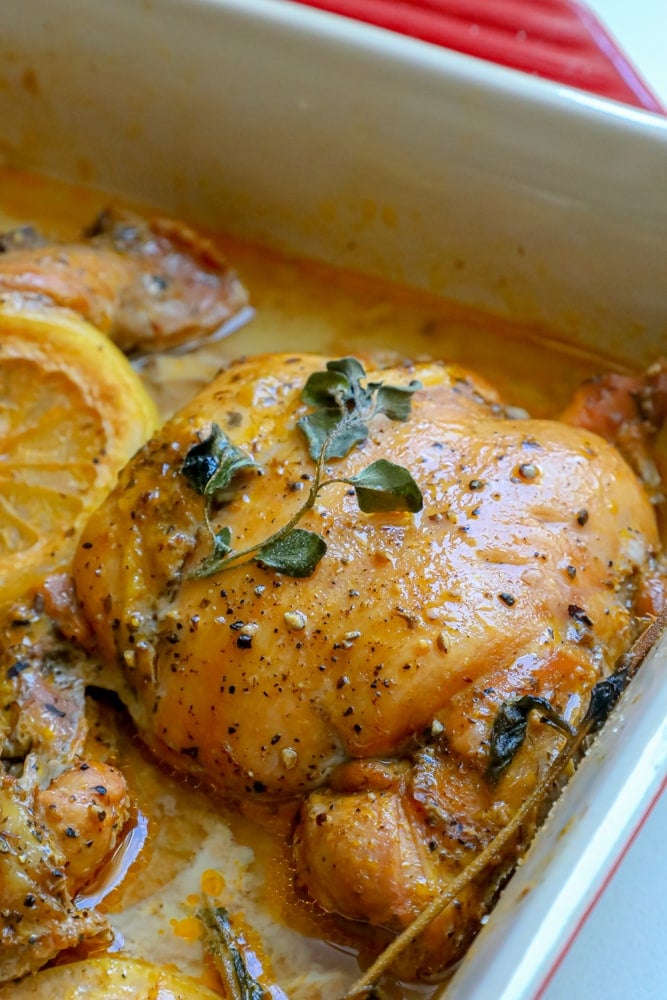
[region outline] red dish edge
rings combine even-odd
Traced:
[[[664,115],[667,111],[647,86],[614,40],[590,10],[573,0],[425,0],[291,0],[307,6],[338,14],[508,67],[530,73],[589,92]]]

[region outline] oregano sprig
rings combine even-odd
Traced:
[[[365,441],[369,433],[369,423],[377,414],[384,414],[392,420],[408,421],[411,410],[411,397],[422,385],[415,379],[405,386],[388,386],[383,383],[373,382],[363,385],[366,373],[360,362],[352,356],[328,362],[325,371],[319,371],[310,375],[301,394],[302,401],[314,408],[314,412],[300,419],[298,425],[308,441],[310,454],[315,462],[319,459],[342,458],[356,445]]]
[[[411,410],[411,396],[422,386],[416,379],[404,386],[393,386],[378,382],[367,382],[364,367],[357,359],[349,357],[328,362],[325,370],[311,373],[300,396],[313,410],[297,421],[297,426],[306,439],[315,470],[309,491],[303,503],[287,522],[267,539],[242,549],[234,549],[230,528],[226,526],[215,533],[210,520],[211,504],[223,502],[231,498],[238,487],[238,473],[261,470],[249,454],[233,444],[217,424],[213,424],[209,435],[189,449],[181,470],[192,488],[204,498],[206,524],[212,539],[212,550],[190,575],[199,579],[250,561],[293,577],[311,576],[328,548],[320,534],[298,527],[298,523],[314,505],[321,491],[335,484],[352,486],[360,510],[365,513],[392,511],[419,512],[423,504],[421,491],[408,470],[385,459],[379,459],[350,478],[325,478],[325,466],[328,461],[342,458],[368,438],[370,422],[381,414],[392,420],[408,421]]]

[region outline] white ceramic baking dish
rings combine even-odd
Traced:
[[[327,261],[389,277],[508,316],[545,321],[579,345],[647,364],[667,345],[667,122],[658,117],[278,0],[71,0],[4,0],[0,7],[0,155],[13,163],[155,203],[179,215]],[[667,644],[648,659],[589,756],[581,766],[446,993],[467,1000],[535,998],[663,783],[667,769]]]

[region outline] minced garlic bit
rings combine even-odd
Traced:
[[[434,737],[440,736],[444,732],[445,726],[437,719],[433,719],[431,726],[431,735]]]
[[[301,611],[296,610],[294,611],[288,611],[284,613],[284,619],[289,629],[297,631],[304,629],[307,624],[307,616]]]
[[[280,754],[281,760],[285,768],[289,770],[293,769],[296,766],[298,758],[298,753],[292,748],[288,747],[281,750]]]

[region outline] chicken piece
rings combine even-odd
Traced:
[[[653,502],[660,503],[665,499],[664,477],[666,472],[664,433],[659,436],[667,415],[667,362],[661,360],[652,365],[645,373],[628,375],[613,373],[599,376],[584,383],[576,393],[561,417],[563,421],[595,432],[615,444],[643,482]],[[655,450],[658,435],[658,455]]]
[[[117,845],[121,832],[130,818],[130,799],[125,779],[119,770],[104,762],[96,761],[80,761],[52,781],[44,790],[37,793],[35,805],[56,845],[64,856],[64,870],[70,892],[74,893],[84,886],[102,866],[104,861]]]
[[[384,943],[410,923],[444,886],[463,870],[500,830],[510,814],[506,804],[499,805],[493,789],[442,744],[420,749],[411,759],[391,762],[366,761],[344,764],[332,774],[329,788],[312,792],[304,801],[295,835],[294,854],[300,880],[322,908],[355,921],[367,922],[385,933]],[[466,951],[482,917],[488,912],[505,869],[500,862],[485,874],[484,882],[472,881],[456,896],[456,905],[433,922],[392,971],[405,981],[429,978]]]
[[[107,763],[83,759],[86,728],[83,678],[71,667],[47,620],[30,608],[18,608],[11,612],[3,627],[0,651],[0,695],[2,699],[2,753],[0,763],[0,982],[35,971],[63,950],[91,937],[110,937],[105,918],[78,908],[73,901],[76,892],[96,874],[117,843],[130,814],[130,799],[124,777]]]
[[[261,356],[235,364],[180,412],[128,465],[115,490],[86,526],[75,560],[75,586],[107,667],[105,681],[121,693],[145,739],[159,757],[233,797],[305,797],[295,848],[300,877],[324,908],[396,932],[507,820],[534,784],[556,737],[536,722],[519,757],[495,790],[484,779],[490,729],[502,701],[525,694],[541,695],[573,722],[584,712],[590,688],[628,646],[636,633],[635,596],[659,544],[653,510],[633,472],[613,447],[593,433],[552,421],[507,419],[492,389],[461,370],[436,363],[368,373],[369,382],[422,382],[405,423],[377,416],[366,439],[341,460],[327,462],[330,477],[348,479],[382,457],[409,468],[424,495],[421,513],[362,513],[344,483],[327,487],[298,525],[324,537],[329,550],[310,577],[297,579],[248,561],[203,578],[192,574],[210,554],[213,545],[203,501],[182,472],[184,459],[218,424],[261,468],[240,471],[239,490],[209,510],[211,531],[240,549],[261,541],[287,523],[301,503],[315,468],[296,422],[307,410],[299,395],[308,376],[326,364],[319,356]],[[437,965],[455,961],[489,900],[487,882],[439,922]],[[417,976],[436,961],[419,953],[409,970]],[[386,774],[378,779],[378,761],[388,761]]]
[[[113,209],[102,213],[80,242],[51,244],[26,227],[3,237],[0,259],[0,293],[18,293],[73,310],[108,335],[127,353],[149,353],[182,346],[214,334],[247,305],[247,292],[214,243],[180,222],[159,218],[147,221],[126,212]]]
[[[105,919],[90,911],[79,911],[72,902],[63,866],[65,859],[42,824],[36,819],[32,794],[23,792],[12,778],[0,778],[0,982],[19,978],[28,972],[35,971],[65,948],[73,947],[88,937],[109,936]]]
[[[19,778],[24,790],[45,786],[71,764],[83,751],[87,730],[85,714],[85,687],[82,675],[71,667],[76,654],[56,638],[50,621],[31,606],[11,608],[3,614],[0,626],[0,697],[4,711],[0,717],[0,734],[2,738],[0,761],[6,771]]]
[[[110,939],[110,931],[105,918],[91,910],[80,910],[73,900],[76,893],[100,868],[117,843],[121,830],[129,816],[129,798],[125,781],[117,770],[105,763],[80,761],[51,782],[46,789],[26,792],[15,778],[0,777],[0,982],[18,978],[29,972],[35,972],[64,949],[76,946],[88,938]]]

